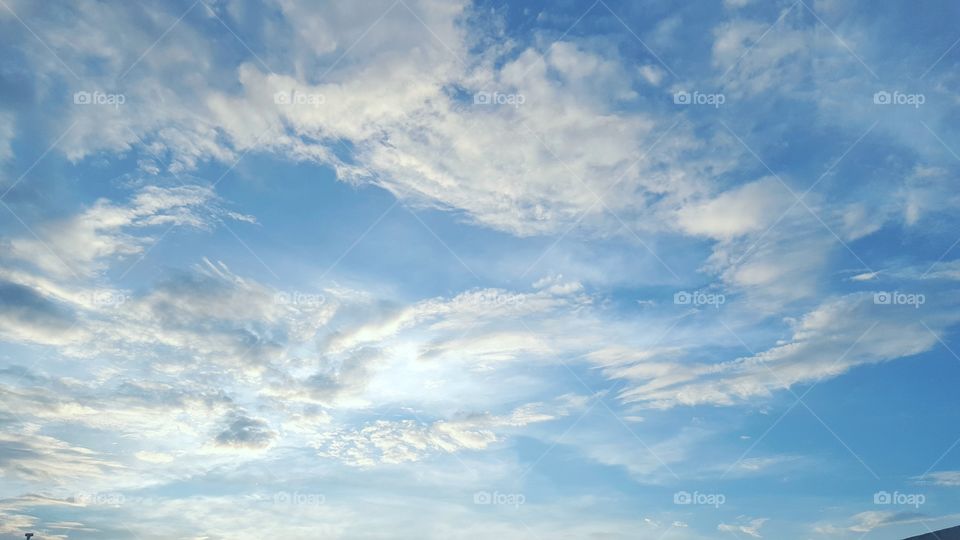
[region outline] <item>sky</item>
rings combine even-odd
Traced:
[[[947,0],[699,0],[695,1],[231,0],[60,1],[0,0],[0,538],[149,540],[344,539],[898,539],[960,524],[960,355],[960,189],[960,4]]]

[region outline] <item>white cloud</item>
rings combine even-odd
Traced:
[[[722,523],[717,526],[718,530],[723,532],[738,533],[742,533],[755,538],[762,538],[759,532],[760,529],[768,519],[766,518],[761,518],[759,519],[749,519],[746,523],[740,524],[728,524]]]
[[[158,237],[140,236],[135,232],[152,228],[181,226],[199,228],[211,227],[219,218],[246,217],[228,213],[219,206],[212,189],[202,186],[163,187],[149,186],[139,191],[127,205],[116,204],[102,198],[83,212],[60,221],[46,223],[35,228],[38,237],[26,236],[11,239],[9,257],[28,262],[48,273],[65,278],[75,273],[88,276],[104,268],[107,260],[117,257],[128,257],[141,253],[149,242]]]
[[[858,365],[881,362],[914,355],[928,350],[937,344],[937,337],[920,323],[906,323],[887,306],[874,304],[872,293],[850,295],[828,301],[793,323],[792,340],[756,354],[716,364],[680,363],[641,359],[631,366],[611,371],[611,375],[628,377],[634,384],[620,393],[623,400],[657,408],[702,404],[729,405],[769,394],[776,390],[839,375]],[[939,319],[938,325],[947,324],[942,311],[929,320]]]
[[[937,471],[929,473],[921,477],[915,479],[920,483],[927,483],[940,486],[955,487],[960,486],[960,471],[951,471]]]
[[[159,463],[157,464],[169,463],[177,459],[173,455],[161,452],[149,451],[140,451],[135,453],[135,457],[140,460],[150,463]]]
[[[208,261],[133,292],[99,282],[115,262],[142,254],[167,226],[211,228],[224,219],[252,220],[225,210],[210,188],[148,186],[127,202],[98,201],[78,214],[8,240],[0,272],[0,336],[11,342],[46,345],[83,375],[11,370],[6,376],[43,381],[35,387],[3,386],[11,410],[32,422],[69,426],[79,438],[115,443],[139,485],[190,477],[250,450],[264,454],[312,445],[329,461],[361,466],[411,464],[438,455],[493,449],[509,437],[583,408],[583,396],[549,399],[561,384],[532,370],[589,371],[626,384],[618,397],[635,409],[702,405],[725,406],[763,399],[779,390],[843,374],[857,366],[918,354],[936,345],[936,336],[893,311],[871,304],[869,294],[810,299],[822,291],[837,239],[800,205],[784,216],[794,199],[774,177],[736,184],[743,149],[727,135],[682,123],[644,102],[663,98],[664,69],[613,54],[615,40],[566,37],[546,48],[538,35],[529,48],[504,39],[489,47],[464,20],[475,15],[466,2],[378,0],[359,9],[345,2],[320,11],[306,1],[278,0],[265,23],[250,27],[258,57],[224,67],[219,44],[206,38],[192,15],[153,48],[153,42],[180,15],[146,3],[116,8],[83,1],[57,21],[22,1],[12,4],[91,86],[106,90],[143,50],[152,49],[129,73],[128,105],[117,109],[66,106],[61,120],[80,123],[62,143],[66,155],[77,162],[105,152],[129,153],[146,174],[192,170],[210,160],[229,164],[249,150],[332,166],[342,181],[380,185],[408,204],[454,211],[477,224],[519,236],[560,233],[579,220],[590,240],[623,234],[621,220],[642,235],[681,233],[710,241],[714,252],[704,268],[738,304],[725,322],[738,332],[770,322],[766,315],[799,305],[807,314],[788,321],[792,335],[756,353],[712,363],[713,347],[738,343],[710,316],[684,322],[671,313],[622,313],[586,279],[546,278],[529,289],[478,288],[435,298],[398,301],[331,287],[316,306],[278,302],[284,291],[235,274],[223,263]],[[724,90],[736,96],[809,97],[803,84],[811,67],[819,80],[843,79],[853,59],[837,44],[806,28],[794,13],[757,44],[770,21],[733,21],[718,27],[711,60],[720,72],[745,55]],[[912,227],[955,203],[948,170],[918,167],[885,202],[839,202],[813,194],[806,200],[845,241],[865,238],[893,220]],[[174,515],[216,537],[253,538],[275,514],[234,499],[198,497],[143,510],[160,522]],[[651,443],[656,457],[616,443],[595,440],[583,453],[598,463],[625,467],[634,479],[649,480],[667,464],[687,462],[708,433],[685,428]],[[93,449],[32,433],[8,442],[29,450],[12,459],[25,479],[43,463],[30,461],[39,447],[62,461],[50,472],[68,482],[113,468]],[[636,524],[612,521],[536,528],[581,537],[635,534]],[[530,535],[515,524],[458,518],[468,529],[432,531],[445,538],[480,532],[506,538]],[[198,4],[196,15],[219,29],[213,14],[246,22],[241,3]],[[28,47],[40,88],[55,88],[55,59]],[[361,537],[333,518],[347,509],[311,509],[327,536]],[[674,40],[685,20],[678,16],[659,22],[650,33],[656,47]],[[474,105],[473,93],[483,91],[523,96],[520,106]],[[957,320],[942,303],[930,303],[926,322],[938,333]],[[768,471],[794,457],[745,458],[738,468],[748,473]],[[0,117],[0,160],[9,159],[14,122]],[[758,537],[765,519],[745,520],[718,529]],[[868,530],[892,518],[865,512],[846,530]],[[321,97],[321,102],[288,106],[274,102],[276,93]],[[32,516],[0,506],[4,521],[33,526]],[[955,266],[939,262],[927,277],[955,280]],[[855,283],[902,274],[856,270]],[[293,538],[318,531],[285,521],[282,529]],[[931,474],[932,481],[952,486],[953,472]],[[374,419],[399,405],[404,418]],[[82,524],[61,519],[61,529],[82,528]],[[746,0],[726,0],[727,8],[744,7]],[[677,332],[660,345],[659,333]]]
[[[88,480],[117,472],[119,465],[110,461],[87,448],[75,446],[53,437],[30,432],[16,435],[9,433],[0,433],[0,441],[3,449],[0,453],[0,474],[9,480],[38,483],[42,483],[50,487],[60,486],[67,482],[76,482],[80,480]]]
[[[549,407],[541,403],[533,403],[515,409],[508,414],[500,416],[485,414],[470,416],[462,419],[440,420],[425,424],[418,420],[405,420],[395,421],[379,420],[362,427],[324,434],[314,442],[320,455],[335,458],[353,466],[368,467],[381,463],[395,464],[420,460],[436,452],[452,453],[467,450],[482,450],[500,440],[496,431],[525,426],[532,423],[549,421],[568,414],[571,408],[583,408],[584,400],[578,396],[563,396]]]
[[[774,34],[769,41],[760,39],[770,27],[770,23],[766,22],[742,20],[735,20],[723,24],[715,29],[715,39],[712,52],[713,63],[718,69],[731,70],[740,77],[731,81],[730,86],[736,84],[739,90],[754,94],[771,88],[775,80],[779,79],[785,75],[783,67],[778,68],[784,58],[798,53],[804,49],[803,34],[782,26],[773,29]]]
[[[264,420],[248,416],[240,411],[232,414],[226,419],[227,425],[215,438],[215,445],[223,447],[253,449],[259,450],[268,447],[277,436],[276,432],[272,431]]]
[[[770,313],[780,312],[792,302],[818,296],[821,291],[823,273],[830,263],[832,254],[842,247],[830,231],[803,206],[799,205],[782,214],[772,216],[773,222],[767,227],[761,227],[756,233],[717,242],[705,268],[717,274],[731,290],[744,293],[754,309]]]
[[[0,333],[6,340],[51,344],[66,344],[83,338],[86,334],[76,326],[77,321],[74,314],[68,309],[31,288],[20,284],[0,280],[0,297],[3,301],[3,307],[0,311],[0,319],[3,323]]]
[[[639,69],[640,75],[649,83],[654,86],[659,86],[663,80],[666,74],[663,69],[656,65],[651,64],[642,66]]]
[[[724,240],[749,233],[761,233],[776,222],[792,204],[795,199],[780,181],[770,176],[752,183],[741,185],[706,202],[684,206],[678,213],[679,227],[690,234],[706,236],[720,240]]]
[[[917,166],[906,179],[898,195],[902,202],[903,221],[909,226],[915,225],[922,219],[930,214],[956,208],[960,204],[960,200],[954,188],[956,179],[951,173],[942,168]]]
[[[850,524],[842,526],[828,525],[822,525],[815,527],[815,531],[821,534],[835,535],[845,532],[851,532],[861,534],[869,533],[876,529],[888,526],[930,521],[932,517],[914,512],[872,511],[865,511],[850,517]]]
[[[133,149],[166,162],[166,168],[175,173],[195,168],[207,159],[231,163],[244,152],[261,150],[333,166],[343,181],[376,183],[410,204],[459,210],[482,225],[521,235],[557,232],[587,213],[584,225],[614,224],[604,205],[640,228],[659,229],[683,198],[704,191],[705,177],[723,172],[733,163],[724,140],[700,140],[684,125],[672,126],[675,119],[626,106],[639,97],[633,87],[641,78],[658,85],[664,76],[660,67],[647,66],[638,72],[603,46],[569,40],[553,44],[542,57],[536,49],[512,50],[495,46],[470,55],[476,29],[462,23],[471,10],[464,2],[382,2],[362,10],[344,6],[318,12],[303,2],[278,1],[283,18],[265,29],[265,39],[284,50],[235,66],[212,65],[215,54],[192,24],[182,22],[129,72],[122,89],[128,102],[119,108],[71,106],[65,110],[65,120],[80,122],[62,143],[69,158],[78,160],[102,150],[124,152]],[[66,27],[38,15],[37,32],[59,44],[67,35],[84,34],[65,57],[78,71],[85,64],[73,55],[100,58],[115,79],[137,60],[128,51],[147,49],[154,34],[130,22],[141,17],[164,22],[172,15],[141,6],[110,12],[98,5],[82,4]],[[523,95],[522,106],[474,105],[472,94],[483,91]],[[289,106],[275,103],[276,92],[322,96],[322,105]],[[165,77],[175,67],[181,73],[208,73],[220,82],[210,85],[201,77]],[[137,28],[118,37],[99,30],[105,20],[110,27]],[[349,143],[352,155],[345,158],[340,140]],[[382,20],[372,16],[387,11]]]

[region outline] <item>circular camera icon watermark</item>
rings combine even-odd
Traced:
[[[489,505],[510,506],[517,508],[525,503],[526,499],[524,495],[519,493],[503,493],[496,491],[491,492],[487,491],[476,491],[473,496],[474,504],[481,505]]]
[[[519,93],[506,93],[483,91],[479,91],[474,94],[473,99],[475,105],[506,105],[518,108],[527,102],[525,96]]]
[[[289,91],[279,91],[274,94],[273,100],[276,105],[285,106],[308,106],[317,108],[326,103],[326,98],[324,94],[307,92],[301,92],[294,89]]]
[[[681,90],[673,93],[673,103],[679,105],[706,105],[718,108],[726,102],[726,98],[725,94],[719,93],[703,93],[698,91],[690,92],[685,90]]]
[[[715,293],[703,291],[679,291],[674,294],[674,304],[679,305],[706,306],[713,306],[716,308],[725,303],[726,299],[722,293]]]
[[[885,491],[874,492],[873,500],[875,505],[891,505],[912,506],[917,509],[926,502],[926,498],[924,494],[914,493],[902,493],[898,491],[891,492]]]
[[[98,91],[86,91],[84,90],[73,93],[73,103],[76,105],[101,105],[112,106],[117,109],[126,103],[126,95],[119,93],[109,93]]]
[[[917,309],[926,302],[926,298],[924,294],[920,293],[909,293],[897,291],[880,291],[874,293],[873,298],[874,304],[879,305],[906,306],[912,306]]]
[[[674,494],[673,498],[674,504],[681,505],[700,505],[711,506],[718,508],[726,502],[725,495],[718,493],[702,493],[698,491],[691,492],[687,491],[679,491]]]
[[[320,306],[326,303],[326,299],[324,295],[316,293],[308,293],[297,291],[285,291],[283,292],[277,292],[274,296],[274,302],[279,305],[283,305],[307,307],[315,307]]]
[[[279,505],[304,506],[318,506],[326,503],[325,496],[326,495],[315,493],[289,492],[284,491],[273,494],[273,503]]]

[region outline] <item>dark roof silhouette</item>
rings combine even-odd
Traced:
[[[917,536],[910,537],[904,540],[960,540],[960,526],[957,526]]]

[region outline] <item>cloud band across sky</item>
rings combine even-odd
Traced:
[[[77,538],[663,538],[898,538],[953,524],[959,460],[956,454],[958,254],[957,5],[841,0],[667,2],[470,2],[458,0],[117,2],[0,0],[0,479],[0,537]]]

